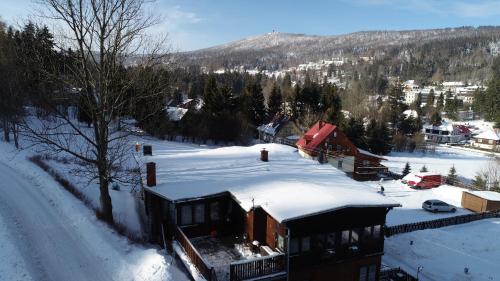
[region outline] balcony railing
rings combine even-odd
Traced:
[[[284,276],[286,273],[286,263],[284,254],[279,254],[277,255],[267,256],[259,258],[254,259],[235,262],[230,264],[230,281],[238,281],[251,279],[255,279],[271,275],[276,275],[282,273]]]
[[[205,262],[200,254],[192,244],[188,238],[183,232],[181,228],[176,227],[175,234],[175,238],[182,247],[184,251],[190,260],[193,264],[207,281],[217,281],[217,279],[214,268]]]

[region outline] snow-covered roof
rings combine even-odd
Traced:
[[[410,116],[414,118],[418,118],[418,114],[416,110],[415,110],[407,109],[409,110],[405,110],[403,113],[407,119],[408,118],[410,117]]]
[[[169,120],[174,121],[180,121],[188,111],[188,109],[177,107],[170,107],[170,106],[166,108],[169,119]]]
[[[386,159],[381,156],[377,155],[365,150],[361,149],[358,148],[358,152],[365,155],[381,159],[385,159],[384,160]]]
[[[466,192],[481,198],[492,201],[500,201],[500,193],[492,191],[463,191]]]
[[[473,137],[477,139],[481,139],[496,140],[496,141],[500,140],[500,138],[499,134],[492,130],[487,130]]]
[[[259,206],[280,222],[338,209],[350,207],[390,207],[399,206],[398,203],[378,193],[367,185],[355,181],[348,177],[341,171],[329,165],[322,165],[315,161],[302,158],[294,148],[288,146],[276,144],[261,144],[248,147],[228,147],[191,152],[173,151],[156,151],[154,156],[148,157],[147,161],[153,161],[157,163],[157,179],[158,185],[147,189],[170,200],[179,201],[230,192],[247,212],[254,206]],[[260,151],[264,148],[269,151],[269,162],[261,162],[260,157]]]

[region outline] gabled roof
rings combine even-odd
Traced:
[[[336,125],[331,124],[323,121],[319,121],[312,126],[296,144],[300,147],[306,150],[312,151],[318,149],[319,146],[337,129]]]
[[[484,132],[480,134],[479,134],[476,136],[473,137],[477,139],[481,139],[496,140],[496,141],[500,140],[500,138],[499,134],[492,130],[488,130]]]

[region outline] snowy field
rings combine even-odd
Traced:
[[[500,280],[500,219],[488,219],[469,223],[442,228],[418,231],[394,236],[385,239],[385,253],[383,257],[383,263],[392,267],[400,267],[412,274],[416,275],[417,266],[424,266],[420,276],[420,280],[445,281],[463,281],[467,280],[476,281],[491,281]],[[464,268],[468,268],[468,274],[464,273]],[[409,245],[412,240],[414,245]]]
[[[172,257],[162,254],[160,250],[132,244],[96,219],[94,213],[61,187],[46,173],[26,159],[30,151],[17,152],[10,144],[0,142],[0,280],[55,280],[146,280],[150,281],[161,280],[189,280],[185,274],[172,264]]]
[[[465,209],[461,208],[461,201],[462,191],[467,190],[462,188],[446,185],[442,185],[436,188],[424,190],[419,190],[413,189],[402,183],[398,180],[386,181],[381,183],[385,190],[385,195],[401,204],[403,207],[397,207],[390,211],[387,216],[387,225],[391,226],[401,224],[430,220],[466,214],[472,213]],[[457,211],[454,213],[433,213],[422,209],[422,203],[430,199],[438,199],[448,203],[457,207]],[[374,181],[366,183],[376,189],[380,189],[380,182]]]
[[[399,173],[402,171],[406,163],[409,161],[412,171],[417,172],[425,165],[430,172],[436,172],[446,176],[449,172],[450,168],[454,165],[459,176],[469,179],[473,179],[476,173],[487,167],[492,158],[492,153],[483,152],[469,151],[457,148],[438,146],[435,152],[422,153],[420,152],[411,153],[405,152],[392,152],[387,156],[383,156],[389,160],[381,163],[388,167],[391,171]]]

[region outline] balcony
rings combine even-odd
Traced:
[[[231,281],[254,280],[267,280],[272,277],[275,278],[286,276],[286,264],[285,255],[281,253],[272,252],[272,250],[264,251],[264,247],[258,248],[248,243],[241,237],[234,236],[218,237],[205,236],[188,238],[181,228],[177,228],[175,239],[191,262],[205,279],[209,281]]]

